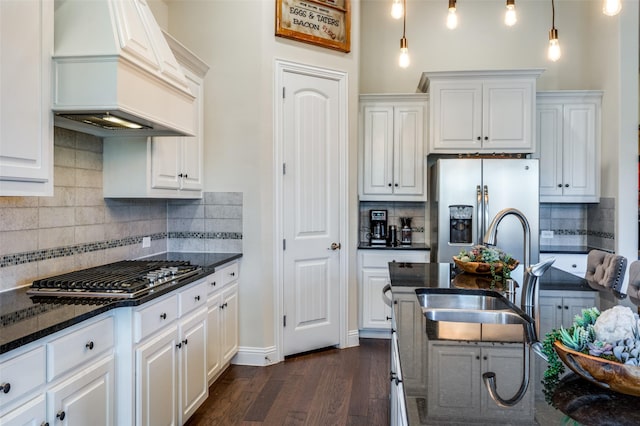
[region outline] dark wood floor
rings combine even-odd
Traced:
[[[389,340],[373,339],[360,339],[360,346],[341,350],[333,348],[289,358],[278,364],[266,367],[230,366],[211,387],[209,397],[187,423],[188,426],[219,425],[360,425],[374,426],[389,424]]]

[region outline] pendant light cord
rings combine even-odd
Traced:
[[[552,29],[555,29],[555,11],[554,0],[551,0],[552,6]]]
[[[403,0],[403,38],[406,38],[406,0]]]

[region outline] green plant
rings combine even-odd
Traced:
[[[543,392],[547,403],[552,404],[552,398],[559,381],[560,376],[565,372],[565,366],[558,356],[553,346],[554,341],[561,339],[561,335],[559,330],[555,329],[546,334],[545,338],[542,343],[543,345],[542,352],[547,358],[548,366],[544,373],[542,382],[543,386]]]

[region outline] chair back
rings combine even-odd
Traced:
[[[634,304],[638,306],[640,312],[640,260],[632,261],[629,267],[629,281],[627,291],[629,298]]]
[[[593,250],[588,253],[587,262],[587,268],[585,276],[586,280],[610,290],[614,290],[623,295],[621,291],[626,270],[627,260],[624,256],[618,255],[599,250]]]

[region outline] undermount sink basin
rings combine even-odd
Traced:
[[[430,320],[441,321],[499,324],[516,324],[529,325],[533,322],[530,317],[499,293],[489,290],[466,290],[446,288],[421,288],[415,290],[416,294],[424,315]]]

